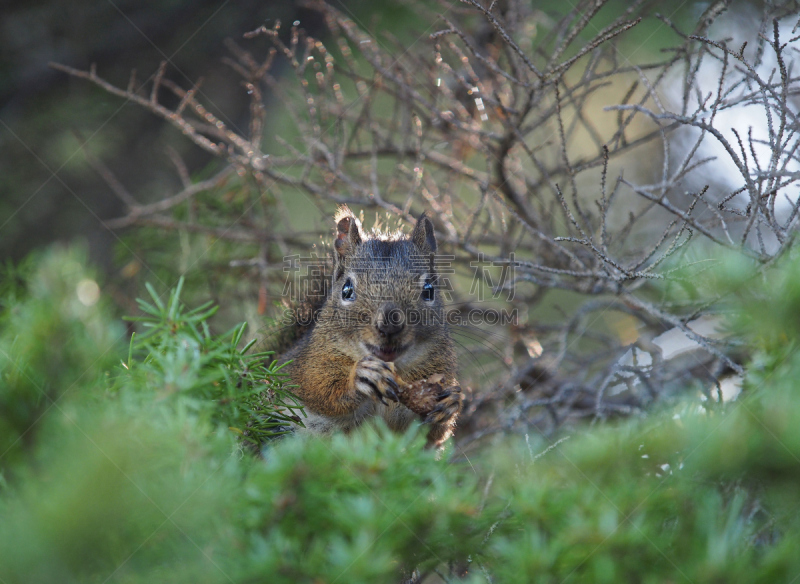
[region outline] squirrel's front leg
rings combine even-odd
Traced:
[[[371,355],[367,355],[359,360],[352,369],[350,377],[350,385],[357,391],[378,400],[387,406],[389,401],[399,401],[398,393],[399,389],[396,379],[396,373],[394,363],[386,362]]]
[[[427,438],[428,442],[427,447],[437,447],[444,443],[453,433],[457,419],[463,407],[464,397],[460,386],[454,385],[442,390],[437,396],[437,405],[428,414],[423,420],[431,426]]]
[[[430,377],[414,382],[401,389],[400,400],[403,404],[421,417],[424,422],[430,426],[427,437],[427,448],[437,447],[444,443],[452,434],[458,417],[463,407],[464,397],[460,387],[454,384],[444,388],[444,375],[434,375]]]

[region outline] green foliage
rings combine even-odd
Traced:
[[[797,261],[788,261],[777,275],[753,280],[736,290],[738,311],[767,296],[757,320],[742,317],[735,325],[748,345],[759,350],[739,400],[711,410],[695,403],[676,404],[646,418],[583,431],[549,447],[543,440],[505,437],[467,459],[456,450],[440,458],[422,448],[425,433],[416,429],[400,437],[371,424],[359,432],[322,439],[291,437],[269,442],[256,457],[230,426],[244,430],[247,417],[259,412],[251,398],[266,386],[280,387],[278,369],[240,346],[243,328],[216,336],[209,329],[210,304],[191,310],[180,302],[181,285],[164,302],[155,294],[142,304],[142,330],[127,350],[119,341],[123,332],[101,300],[87,307],[76,294],[76,286],[88,278],[79,255],[59,253],[44,256],[16,303],[2,316],[0,410],[4,448],[0,458],[0,582],[401,582],[415,567],[436,583],[436,571],[454,581],[491,582],[791,582],[800,572],[800,520],[795,512],[800,474],[800,409],[795,380],[800,378],[800,361],[793,349],[800,327],[786,312],[800,300],[796,279]],[[780,323],[780,334],[773,338],[767,323]],[[736,280],[737,267],[720,278]]]
[[[85,270],[83,253],[54,253],[43,257],[38,270],[29,277],[26,291],[18,279],[31,270],[14,271],[7,269],[4,276],[0,340],[0,454],[4,461],[13,460],[22,455],[34,443],[42,417],[59,403],[61,397],[93,391],[103,380],[104,376],[113,366],[123,329],[111,319],[104,301],[92,302],[91,291],[96,284],[93,276]],[[88,288],[89,297],[79,293]]]
[[[733,255],[726,257],[714,285],[730,292],[733,299],[732,308],[741,310],[734,310],[734,323],[750,346],[760,350],[762,359],[770,354],[782,356],[793,351],[795,342],[800,336],[800,322],[797,317],[800,312],[800,260],[795,249],[788,253],[794,257],[781,260],[778,269],[769,269],[766,265],[756,270],[752,263]]]
[[[207,322],[217,310],[210,301],[190,311],[179,299],[185,282],[181,277],[176,288],[170,292],[167,302],[163,302],[151,286],[146,286],[153,302],[138,300],[139,307],[145,316],[127,319],[141,324],[147,332],[132,339],[127,363],[122,364],[130,375],[122,377],[117,391],[136,391],[144,389],[160,398],[179,393],[190,408],[210,416],[258,447],[266,439],[283,432],[283,426],[299,422],[302,406],[297,398],[283,386],[284,377],[275,361],[269,362],[270,352],[250,353],[254,340],[239,348],[247,325],[243,324],[221,335],[212,335]]]
[[[449,561],[464,560],[471,550],[476,549],[494,518],[480,513],[480,490],[476,488],[477,476],[437,460],[434,454],[423,449],[425,442],[423,432],[411,432],[405,436],[395,436],[384,427],[369,427],[354,436],[337,435],[330,439],[286,440],[267,456],[266,464],[256,465],[246,481],[245,522],[249,544],[249,581],[278,582],[344,581],[349,582],[397,582],[415,566],[430,568]]]
[[[42,444],[0,503],[0,514],[5,518],[0,529],[0,577],[6,582],[54,582],[151,581],[194,582],[215,581],[216,570],[213,550],[231,546],[231,533],[226,524],[231,501],[224,494],[236,494],[235,472],[243,465],[231,454],[230,441],[194,416],[162,404],[125,400],[98,407],[68,405],[48,416]]]

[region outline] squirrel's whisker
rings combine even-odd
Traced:
[[[472,357],[471,362],[474,366],[479,367],[481,372],[480,377],[488,381],[490,378],[484,367],[484,365],[478,361],[476,355],[464,344],[454,338],[453,341],[466,352]]]
[[[501,347],[508,343],[508,339],[506,336],[484,330],[473,325],[459,325],[451,329],[451,333],[459,333],[465,335],[469,334],[475,336],[473,338],[479,338],[484,341],[491,344],[491,347],[496,350],[498,355],[502,355]]]
[[[475,325],[466,323],[459,324],[453,325],[454,329],[452,330],[456,330],[456,327],[469,329],[470,331],[474,332],[495,338],[500,342],[504,344],[508,342],[508,336],[488,330],[479,327]]]
[[[484,339],[478,337],[470,336],[471,331],[450,331],[454,335],[460,335],[464,338],[482,347],[498,360],[504,364],[505,364],[505,356],[493,345]],[[454,339],[461,347],[471,355],[473,363],[478,364],[483,368],[483,366],[479,360],[478,355],[464,344]],[[507,364],[505,369],[508,369]]]

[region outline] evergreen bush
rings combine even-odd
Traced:
[[[180,284],[165,303],[155,296],[143,305],[142,333],[126,346],[124,329],[100,296],[89,306],[76,290],[95,280],[78,251],[55,250],[40,258],[20,286],[5,287],[0,338],[0,473],[0,582],[403,582],[414,574],[421,582],[792,582],[800,573],[800,522],[796,513],[800,467],[800,400],[796,399],[800,362],[795,350],[800,326],[790,309],[800,300],[796,277],[800,261],[791,258],[759,280],[745,279],[737,265],[719,274],[729,287],[735,332],[755,355],[740,398],[728,403],[667,402],[649,416],[578,431],[549,444],[540,438],[503,437],[469,458],[454,449],[439,457],[422,449],[425,434],[417,429],[399,436],[376,424],[346,437],[265,439],[274,428],[265,420],[260,454],[247,447],[246,416],[302,415],[265,355],[248,355],[241,327],[222,335],[212,333],[210,305],[191,310],[180,304]],[[256,403],[253,396],[269,386],[276,399]],[[758,319],[747,315],[757,305]]]

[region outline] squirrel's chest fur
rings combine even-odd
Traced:
[[[293,390],[304,403],[306,416],[302,422],[310,433],[325,433],[336,430],[349,430],[358,426],[371,417],[382,417],[391,430],[404,431],[416,416],[408,408],[397,402],[382,403],[362,394],[351,392],[352,372],[356,364],[356,359],[344,354],[329,342],[330,334],[314,327],[282,357],[281,361],[292,361],[283,369],[289,376],[292,384],[296,386]],[[406,382],[412,382],[437,374],[444,374],[449,384],[455,382],[455,358],[452,342],[448,336],[436,342],[437,348],[422,362],[409,369],[398,367],[398,372]]]

